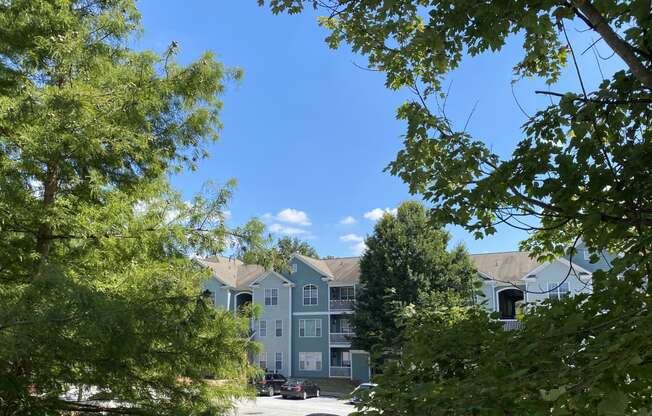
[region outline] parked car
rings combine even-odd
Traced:
[[[373,389],[378,385],[374,383],[362,383],[356,387],[349,395],[350,399],[349,398],[349,403],[353,404],[362,402],[362,398],[366,396],[373,396]]]
[[[286,377],[280,374],[272,373],[267,373],[264,377],[260,379],[255,381],[256,391],[260,394],[266,395],[270,397],[281,392],[281,386],[288,381]]]
[[[320,397],[320,390],[319,386],[308,380],[298,379],[291,379],[281,386],[281,390],[280,392],[283,398],[289,398],[291,397],[305,399],[309,397]]]

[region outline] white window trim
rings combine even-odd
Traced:
[[[299,352],[299,363],[300,371],[310,372],[317,371],[322,371],[323,367],[323,356],[322,352]],[[305,363],[309,361],[305,359],[305,354],[319,354],[319,359],[315,361],[315,368],[313,369],[307,369]],[[301,366],[302,362],[304,364],[302,369]],[[302,360],[302,356],[303,354],[304,359]],[[319,366],[317,366],[317,363],[319,363]]]
[[[567,297],[571,295],[571,286],[569,281],[568,280],[564,282],[548,282],[547,285],[547,299],[551,299],[550,295],[554,292],[557,296],[556,300],[557,299],[562,299],[561,295],[562,293],[560,290],[563,285],[567,285],[568,289],[568,292],[565,292]]]
[[[283,335],[283,320],[281,319],[276,319],[275,322],[274,335],[277,337],[282,337]],[[281,333],[282,334],[278,335],[279,323],[280,321],[280,327]]]
[[[259,329],[258,333],[259,337],[266,337],[267,335],[267,331],[268,327],[267,324],[267,320],[260,320],[259,323]],[[264,323],[265,330],[265,335],[262,334],[262,327],[263,321],[265,324]]]
[[[352,323],[350,319],[346,318],[343,318],[341,319],[347,322],[348,330],[349,331],[345,331],[344,332],[342,323],[340,321],[340,333],[349,334],[354,334]]]
[[[323,334],[322,331],[322,322],[321,324],[322,319],[320,318],[318,319],[300,319],[299,322],[299,337],[302,338],[321,338]],[[307,321],[311,321],[315,322],[315,335],[306,335],[307,331],[306,330],[306,323]],[[304,335],[301,335],[301,329],[303,325],[303,327]],[[317,330],[319,330],[319,335],[317,335]]]
[[[340,294],[339,300],[355,301],[355,286],[353,285],[348,285],[332,286],[331,284],[330,288],[339,290]],[[352,293],[352,298],[346,299],[342,299],[342,291],[344,290],[351,291]]]
[[[318,306],[319,302],[319,289],[316,285],[312,284],[306,284],[308,285],[304,285],[302,290],[303,306]],[[306,298],[306,288],[310,287],[314,288],[315,294],[317,295],[313,298],[317,299],[316,303],[312,304],[313,303],[306,303],[306,299],[312,299],[313,297],[313,296],[309,296],[310,297]],[[312,295],[312,289],[310,289],[311,291],[310,295]]]
[[[352,361],[352,355],[350,351],[342,351],[341,360],[342,367],[351,367]],[[345,365],[345,361],[344,357],[346,353],[347,355],[348,353],[348,359],[348,365]]]
[[[284,365],[283,352],[277,352],[276,351],[274,359],[275,357],[274,367],[275,371],[283,370]],[[281,362],[280,368],[276,365],[279,361]],[[278,358],[280,354],[280,360]]]
[[[262,369],[266,369],[268,368],[268,364],[267,357],[268,359],[267,352],[260,352],[259,354],[259,358],[258,363],[260,368]],[[265,366],[262,365],[262,362],[265,362]],[[263,359],[264,356],[264,361]]]
[[[278,306],[278,301],[279,293],[278,288],[265,288],[264,291],[264,305],[267,306]],[[273,303],[272,299],[276,298],[276,303]],[[276,295],[274,298],[273,293],[275,291],[276,291]],[[268,291],[270,292],[270,296],[268,297],[267,292]],[[269,298],[270,302],[268,305],[267,301],[268,298]]]

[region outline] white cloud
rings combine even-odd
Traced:
[[[340,236],[340,240],[344,242],[361,242],[365,239],[363,237],[355,234],[345,234],[347,235]]]
[[[304,226],[310,226],[311,223],[307,215],[304,211],[297,210],[292,208],[288,208],[279,212],[276,216],[277,220],[282,222]]]
[[[396,215],[398,209],[394,208],[385,208],[384,210],[380,208],[376,208],[372,210],[363,214],[364,218],[368,219],[372,221],[377,221],[386,213],[388,213],[392,215]]]
[[[283,224],[274,223],[269,226],[270,232],[275,233],[290,235],[299,235],[308,234],[308,231],[303,229],[282,225]]]
[[[270,222],[274,221],[301,226],[310,226],[311,222],[307,214],[303,211],[291,208],[286,208],[275,215],[268,213],[263,214],[261,217],[262,221]]]
[[[358,256],[362,254],[367,248],[367,247],[364,241],[364,237],[356,234],[347,234],[339,237],[340,241],[350,243],[356,243],[349,246],[350,249],[354,255]]]
[[[353,254],[358,256],[363,254],[366,250],[367,248],[366,244],[362,241],[361,241],[350,247],[353,253]]]
[[[343,225],[351,225],[356,223],[357,222],[355,218],[351,216],[347,216],[341,220],[340,221],[339,223]]]

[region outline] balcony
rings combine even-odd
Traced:
[[[330,333],[330,342],[334,344],[339,343],[347,343],[347,344],[351,342],[351,338],[352,338],[356,335],[353,333]]]
[[[331,310],[340,311],[351,311],[353,310],[354,300],[331,299],[330,302],[330,308]]]
[[[508,331],[516,330],[522,328],[522,325],[523,326],[521,321],[510,319],[508,320],[504,319],[499,320],[503,323],[503,330]]]
[[[350,378],[351,376],[351,367],[343,367],[331,366],[330,369],[330,377],[346,378]]]

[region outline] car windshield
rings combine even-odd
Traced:
[[[304,384],[304,380],[290,380],[286,383],[289,387],[296,386],[300,386]]]

